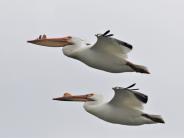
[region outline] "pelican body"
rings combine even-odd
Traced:
[[[152,115],[145,113],[142,111],[144,102],[145,103],[147,103],[148,99],[149,98],[145,95],[134,90],[137,90],[135,89],[129,89],[135,85],[135,84],[132,85],[126,88],[118,87],[114,87],[113,89],[115,92],[115,94],[111,101],[107,102],[103,102],[102,96],[100,95],[95,94],[91,93],[91,94],[82,95],[74,96],[68,93],[66,93],[61,97],[55,98],[52,100],[67,101],[81,101],[85,102],[83,108],[89,113],[105,121],[112,123],[124,125],[129,125],[134,126],[146,124],[164,123],[164,121],[161,117],[160,115]]]
[[[133,72],[133,70],[128,66],[124,66],[125,62],[121,57],[118,57],[114,55],[103,53],[101,53],[101,51],[92,50],[91,51],[90,46],[80,48],[73,54],[74,53],[70,54],[68,51],[68,49],[70,49],[69,45],[68,47],[64,47],[63,50],[64,55],[78,60],[93,68],[99,69],[102,70],[113,73],[121,73],[122,71],[125,72]]]
[[[63,47],[63,54],[71,58],[76,59],[80,61],[93,68],[113,73],[130,72],[134,72],[145,73],[149,74],[148,70],[145,66],[139,65],[134,64],[127,60],[127,53],[133,49],[132,45],[114,38],[111,38],[113,34],[109,34],[109,30],[104,33],[105,34],[100,34],[96,35],[97,37],[97,42],[93,45],[90,44],[83,40],[79,38],[70,36],[61,38],[47,38],[46,35],[41,36],[37,39],[28,41],[30,43],[32,43],[38,45],[50,47]]]

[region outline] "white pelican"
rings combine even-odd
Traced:
[[[161,117],[160,115],[153,115],[142,112],[142,110],[143,106],[141,105],[147,103],[148,97],[145,95],[134,90],[138,90],[136,89],[129,89],[135,85],[136,84],[134,84],[130,86],[125,88],[119,87],[114,87],[113,89],[115,92],[115,94],[111,101],[107,102],[103,102],[102,97],[101,95],[93,94],[94,93],[83,95],[74,96],[68,93],[65,93],[63,97],[53,98],[53,100],[66,101],[81,101],[85,102],[83,108],[88,112],[105,121],[117,124],[128,125],[133,125],[131,126],[138,125],[149,124],[160,123],[164,123],[164,121]]]
[[[127,57],[127,53],[131,51],[133,47],[129,44],[127,43],[114,38],[112,38],[113,34],[109,34],[110,30],[109,30],[102,34],[97,34],[97,42],[93,45],[90,44],[79,38],[71,36],[60,38],[47,38],[46,35],[40,35],[38,39],[28,41],[29,43],[33,43],[33,44],[45,46],[50,47],[63,47],[63,54],[67,56],[78,60],[82,62],[91,67],[109,72],[113,73],[130,72],[134,72],[145,73],[149,74],[148,70],[145,66],[139,65],[134,64],[126,59]]]

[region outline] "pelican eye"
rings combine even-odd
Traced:
[[[70,39],[73,37],[69,36],[66,38]]]
[[[95,94],[89,94],[88,97],[90,97],[94,95]]]

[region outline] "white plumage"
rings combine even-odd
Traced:
[[[135,89],[129,89],[135,85],[131,85],[131,86],[126,88],[118,87],[112,88],[115,92],[115,94],[111,101],[107,102],[103,102],[103,99],[101,95],[93,94],[81,95],[77,96],[73,96],[67,93],[62,97],[54,98],[54,100],[65,101],[81,101],[85,102],[84,105],[84,109],[91,114],[105,121],[117,124],[128,125],[138,125],[149,124],[160,123],[164,123],[163,119],[158,115],[152,115],[145,113],[142,111],[144,102],[145,103],[147,103],[148,97],[145,95],[134,90]]]
[[[63,54],[67,56],[78,60],[82,62],[91,67],[113,73],[130,72],[134,72],[145,73],[149,74],[149,72],[145,66],[139,65],[134,64],[127,60],[127,53],[131,51],[133,47],[129,44],[127,43],[114,38],[112,38],[112,34],[109,34],[109,30],[104,33],[105,34],[100,34],[96,35],[97,37],[97,41],[94,45],[90,45],[90,44],[79,38],[70,36],[62,38],[46,38],[46,36],[40,36],[38,39],[29,41],[27,42],[31,43],[44,46],[53,47],[63,47]]]

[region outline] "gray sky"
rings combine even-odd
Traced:
[[[183,78],[184,63],[183,60],[184,43],[183,39],[184,33],[184,8],[184,0],[156,0],[152,1],[148,0],[95,0],[91,1],[83,0],[46,0],[0,0],[0,61],[1,66],[0,73],[0,137],[5,138],[68,138],[76,137],[81,138],[107,137],[105,138],[120,138],[124,137],[129,138],[139,137],[144,138],[154,138],[172,137],[183,138],[183,133],[184,112],[182,106],[184,105]],[[93,69],[73,59],[68,58],[63,55],[60,48],[53,48],[41,47],[26,43],[27,39],[32,39],[45,32],[49,36],[62,36],[71,35],[83,38],[93,43],[96,39],[94,33],[102,33],[110,28],[115,37],[128,42],[134,45],[134,49],[129,55],[129,59],[134,62],[146,65],[152,73],[151,75],[145,75],[133,73],[129,73],[113,74]],[[144,110],[150,113],[161,114],[165,120],[166,124],[147,125],[136,127],[132,127],[107,123],[85,112],[81,103],[56,102],[51,100],[53,97],[60,96],[67,91],[77,94],[82,94],[92,92],[100,93],[104,94],[108,101],[113,95],[112,86],[126,86],[136,82],[141,91],[149,96],[149,101]]]

